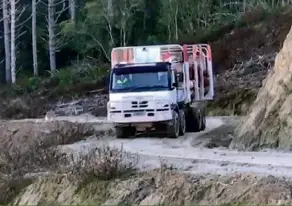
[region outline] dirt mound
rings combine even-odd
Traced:
[[[192,204],[234,204],[238,203],[261,204],[287,204],[292,202],[291,191],[291,183],[271,177],[260,178],[250,175],[235,175],[231,177],[207,176],[208,177],[198,176],[189,176],[170,171],[155,170],[150,172],[139,174],[126,180],[100,181],[92,179],[89,183],[81,185],[75,184],[64,176],[60,176],[41,178],[28,187],[16,198],[14,202],[19,205],[54,204],[101,204],[105,205],[130,204],[148,205],[171,204],[183,205]]]
[[[108,99],[108,95],[96,94],[93,93],[96,91],[92,91],[92,93],[78,99],[73,100],[71,99],[60,100],[56,103],[51,106],[55,113],[59,116],[63,116],[78,115],[86,113],[89,113],[95,116],[106,116],[107,114],[107,109],[106,107]]]
[[[2,121],[0,124],[0,128],[1,138],[0,136],[1,147],[8,149],[9,148],[27,149],[33,142],[38,141],[43,141],[50,140],[52,146],[55,145],[69,144],[84,139],[89,136],[94,134],[94,130],[93,126],[89,124],[85,124],[69,122],[65,121],[47,122],[21,121]]]
[[[211,148],[223,147],[228,148],[232,140],[233,136],[234,130],[236,126],[232,125],[224,125],[222,126],[198,136],[198,138],[194,138],[191,143],[192,146],[197,148],[198,147],[203,147],[213,149]]]
[[[264,15],[259,11],[254,11],[243,17],[243,23],[249,25],[236,28],[222,38],[216,41],[211,43],[213,54],[213,60],[218,69],[217,72],[218,73],[215,84],[215,91],[216,96],[215,100],[208,105],[210,113],[213,115],[247,115],[249,106],[251,106],[255,99],[259,89],[262,85],[262,81],[267,77],[267,74],[274,64],[276,53],[279,52],[288,33],[292,24],[292,12],[275,14]]]
[[[228,116],[228,118],[221,117],[224,122],[224,124],[216,128],[209,131],[207,131],[200,135],[194,138],[192,138],[191,145],[196,148],[199,147],[203,147],[212,149],[213,148],[228,148],[233,138],[235,129],[240,122],[242,118],[242,117],[237,116],[233,116],[233,117]]]
[[[47,104],[45,99],[40,97],[33,97],[29,96],[25,97],[21,96],[16,98],[12,97],[1,97],[0,100],[0,118],[8,119],[35,118],[41,116],[43,116],[45,113],[49,108]]]
[[[274,69],[269,74],[255,101],[248,116],[237,129],[237,134],[232,143],[231,148],[256,150],[262,148],[277,148],[291,150],[292,148],[291,134],[292,130],[292,124],[290,116],[292,112],[291,106],[292,102],[292,56],[291,52],[292,44],[292,29],[287,36],[282,49],[276,58]]]

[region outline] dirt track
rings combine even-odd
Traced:
[[[125,140],[117,139],[113,136],[108,136],[97,139],[95,138],[69,145],[63,146],[65,150],[73,151],[77,153],[86,152],[89,148],[105,144],[114,147],[122,147],[126,152],[139,154],[140,158],[139,166],[141,170],[145,170],[160,167],[162,163],[166,163],[181,171],[199,174],[203,174],[207,173],[216,174],[247,173],[252,173],[260,175],[272,175],[281,177],[292,177],[292,154],[273,151],[251,152],[241,152],[229,150],[228,146],[231,140],[232,136],[228,130],[239,122],[238,118],[230,117],[209,117],[207,120],[207,128],[204,132],[196,133],[190,133],[178,139],[159,138],[151,137],[139,137]],[[105,118],[98,118],[84,115],[75,117],[58,117],[58,120],[66,120],[74,122],[104,123],[97,126],[95,130],[111,130],[112,124],[106,121]],[[38,120],[16,120],[19,121],[45,121],[38,118]]]
[[[14,202],[20,205],[30,205],[50,203],[63,204],[86,204],[99,203],[105,205],[128,204],[152,205],[171,204],[223,204],[234,203],[267,204],[292,203],[291,190],[292,183],[288,179],[292,178],[292,154],[277,153],[269,151],[263,152],[240,152],[229,150],[228,147],[232,138],[234,128],[238,123],[240,119],[235,117],[209,117],[207,121],[208,125],[206,131],[199,133],[190,133],[177,139],[150,137],[138,137],[130,139],[115,139],[113,129],[113,125],[104,118],[99,118],[84,115],[72,117],[58,117],[56,122],[47,122],[43,119],[32,119],[8,121],[3,121],[0,130],[5,148],[20,145],[25,152],[33,149],[29,144],[35,145],[33,139],[49,140],[50,145],[54,146],[59,145],[64,151],[78,155],[96,147],[103,148],[104,144],[119,148],[123,145],[123,150],[129,153],[135,154],[134,159],[128,160],[142,171],[148,170],[148,172],[139,172],[124,178],[116,178],[106,181],[95,178],[91,179],[86,185],[83,181],[88,181],[87,176],[77,176],[73,181],[65,175],[57,173],[49,176],[44,175],[35,180],[28,185],[24,185],[21,193],[17,192],[12,200],[6,202]],[[46,160],[42,158],[36,158],[26,163],[34,168],[45,167],[42,163],[39,167],[38,160]],[[89,169],[91,164],[95,166],[107,160],[101,158],[100,162],[90,162]],[[125,155],[121,159],[126,163],[129,156]],[[18,159],[14,159],[15,166],[19,164]],[[7,186],[3,183],[2,189],[6,191]],[[137,154],[140,158],[136,164]],[[98,156],[92,158],[99,160]],[[86,174],[86,169],[81,174]]]

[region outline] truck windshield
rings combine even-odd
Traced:
[[[111,78],[111,92],[129,92],[150,91],[154,91],[169,90],[170,87],[169,72],[166,66],[163,68],[152,66],[139,67],[137,65],[136,67],[116,68],[113,70]]]

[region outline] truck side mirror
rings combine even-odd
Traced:
[[[176,76],[177,82],[183,82],[184,81],[184,77],[183,73],[177,73]]]
[[[171,85],[174,87],[178,87],[178,84],[179,83],[175,82]]]
[[[108,91],[109,91],[110,85],[110,72],[107,72],[103,78],[103,80],[104,88]]]

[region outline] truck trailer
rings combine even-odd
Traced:
[[[109,100],[107,104],[107,119],[115,124],[116,134],[116,138],[127,138],[141,132],[143,133],[152,131],[164,133],[168,138],[177,138],[187,132],[198,132],[204,130],[206,126],[205,103],[214,99],[214,77],[213,73],[211,47],[207,44],[180,45],[178,44],[168,44],[164,45],[137,46],[112,48],[111,56],[111,65],[109,87]]]

